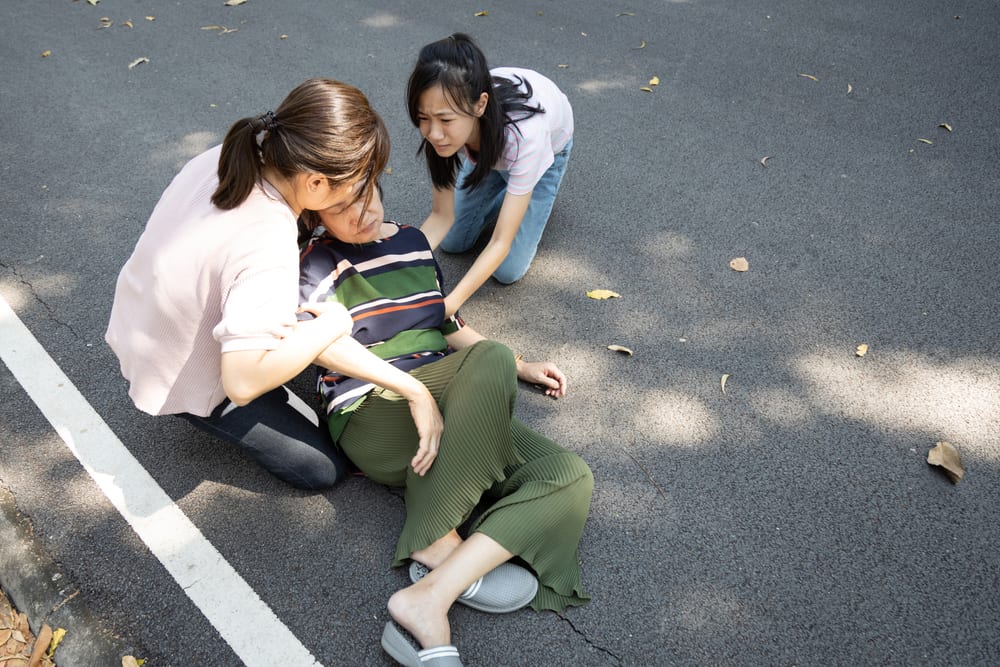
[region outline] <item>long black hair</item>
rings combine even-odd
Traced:
[[[424,46],[421,50],[407,86],[407,106],[412,123],[419,128],[418,110],[420,95],[428,89],[438,84],[455,110],[473,116],[475,106],[483,92],[487,93],[487,103],[483,114],[479,117],[480,145],[475,168],[460,187],[475,188],[489,173],[504,151],[506,126],[513,125],[517,130],[517,122],[545,111],[542,107],[528,104],[533,90],[529,82],[515,75],[514,80],[491,75],[485,56],[469,35],[456,33],[446,38]],[[453,187],[460,164],[459,154],[446,158],[439,157],[427,140],[423,138],[417,152],[424,154],[433,184],[442,189]]]

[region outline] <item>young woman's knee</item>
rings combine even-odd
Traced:
[[[348,476],[347,468],[341,468],[329,462],[325,466],[293,471],[295,475],[280,475],[286,482],[299,489],[310,491],[318,491],[331,488]]]
[[[513,284],[522,278],[527,272],[530,267],[532,258],[525,262],[505,261],[493,274],[493,278],[502,284],[507,285]],[[513,259],[509,254],[508,260]]]
[[[260,460],[261,465],[270,472],[292,486],[303,490],[316,491],[327,489],[344,480],[350,474],[350,464],[344,455],[338,451],[327,452],[313,451],[300,451],[291,461]]]

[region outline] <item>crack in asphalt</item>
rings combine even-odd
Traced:
[[[557,612],[556,615],[567,624],[568,624],[575,634],[579,636],[591,647],[609,656],[615,660],[618,665],[623,664],[622,658],[610,650],[603,647],[590,640],[588,636],[574,625],[571,620],[562,614]]]
[[[81,341],[84,338],[74,328],[69,322],[62,321],[57,317],[56,312],[37,292],[31,282],[25,279],[15,267],[0,262],[0,267],[9,270],[15,277],[18,282],[25,286],[34,299],[41,304],[48,314],[50,319],[56,323],[64,327],[72,333],[74,337]]]
[[[627,451],[625,451],[626,454],[640,470],[655,489],[664,501],[668,501],[666,493],[662,486],[656,481],[646,467],[642,465],[637,458]]]

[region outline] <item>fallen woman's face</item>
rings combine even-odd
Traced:
[[[382,234],[382,226],[384,219],[384,210],[378,189],[375,188],[367,207],[364,206],[364,198],[359,199],[350,204],[344,205],[337,205],[316,212],[321,222],[329,234],[335,238],[345,243],[359,244],[372,242],[380,238]]]

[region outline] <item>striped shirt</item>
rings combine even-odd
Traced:
[[[371,243],[358,245],[341,242],[327,235],[312,237],[300,255],[300,299],[303,303],[337,301],[346,306],[354,321],[352,336],[379,357],[406,372],[441,358],[450,352],[445,337],[465,325],[457,315],[446,319],[441,272],[423,233],[417,228],[399,224],[396,233]],[[332,436],[337,440],[351,414],[376,385],[341,374],[334,369],[320,369],[317,388],[325,403]]]

